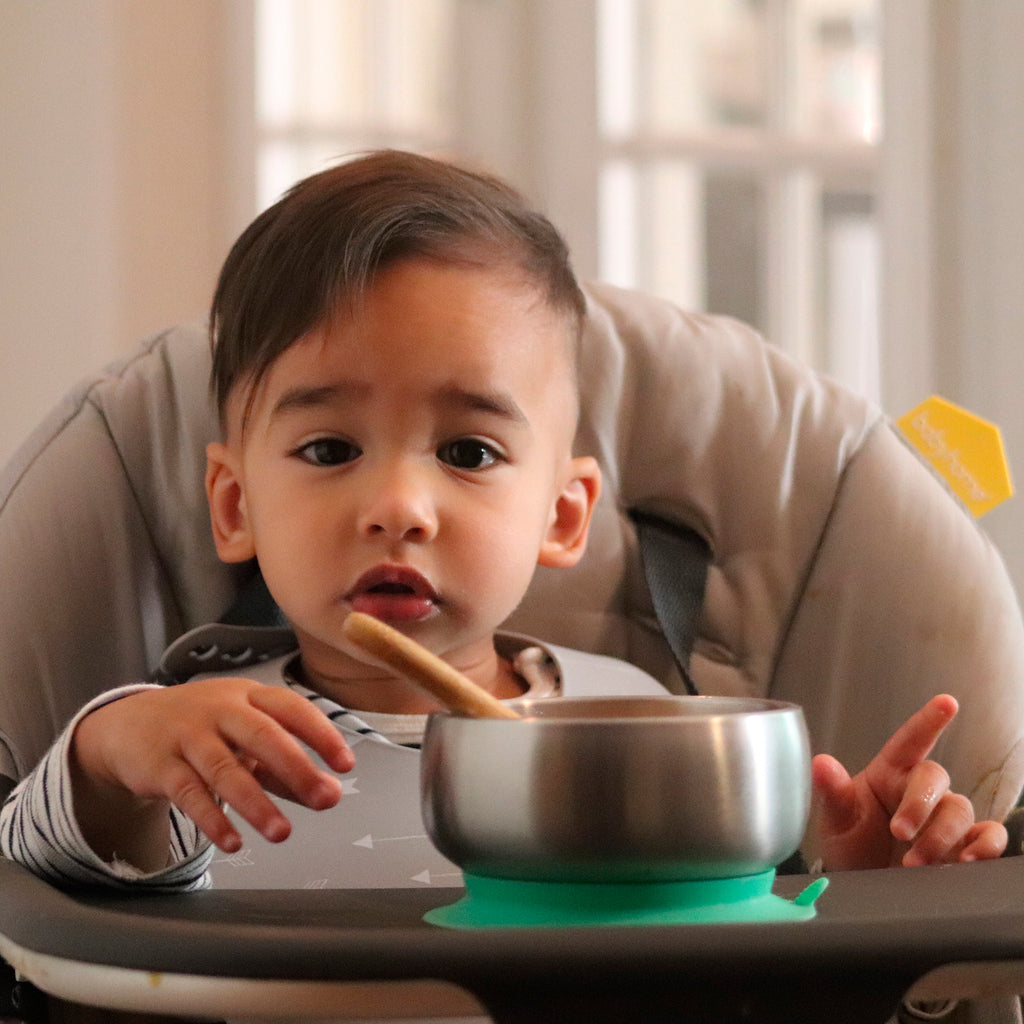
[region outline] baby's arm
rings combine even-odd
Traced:
[[[272,843],[286,839],[291,825],[264,790],[319,810],[335,805],[342,794],[339,780],[318,768],[298,741],[308,744],[334,771],[347,772],[353,765],[352,753],[330,721],[313,704],[291,691],[238,678],[200,680],[173,687],[148,689],[99,708],[80,721],[72,739],[69,756],[75,813],[85,840],[102,860],[117,858],[149,872],[167,866],[171,804],[184,813],[222,850],[236,852],[242,840],[220,805],[227,804]]]
[[[815,797],[815,819],[824,865],[828,870],[926,864],[987,859],[1001,856],[1007,842],[1006,830],[998,821],[975,822],[973,807],[966,796],[950,791],[950,777],[937,762],[926,760],[936,741],[958,712],[957,702],[949,695],[936,696],[902,725],[865,769],[852,778],[836,759],[821,754],[811,763]]]
[[[188,891],[208,885],[207,868],[213,854],[212,846],[191,821],[174,808],[171,812],[170,866],[154,874],[143,872],[123,862],[103,862],[91,849],[82,836],[74,813],[69,766],[69,750],[76,726],[87,715],[103,705],[151,687],[156,684],[134,684],[104,693],[86,705],[60,734],[35,768],[16,786],[0,808],[0,856],[13,860],[57,885],[128,885],[168,891]]]

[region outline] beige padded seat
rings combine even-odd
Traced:
[[[979,816],[1005,815],[1024,782],[1024,634],[1018,604],[1000,558],[979,528],[871,405],[792,361],[748,328],[730,319],[687,314],[656,298],[593,285],[584,351],[579,448],[601,459],[606,484],[585,560],[572,571],[541,570],[510,626],[552,641],[630,659],[672,684],[672,658],[657,628],[626,509],[635,505],[684,522],[706,537],[713,557],[691,670],[702,692],[769,695],[802,703],[816,750],[829,750],[857,770],[906,716],[935,692],[954,692],[963,711],[939,751],[957,787],[972,794]],[[6,469],[0,483],[0,774],[17,780],[31,768],[75,709],[100,690],[148,675],[167,643],[186,629],[217,618],[231,602],[241,579],[239,568],[219,564],[210,537],[203,489],[204,447],[218,429],[206,382],[209,360],[204,328],[182,325],[148,340],[137,353],[83,384],[52,413]]]

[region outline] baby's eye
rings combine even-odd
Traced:
[[[486,442],[471,438],[464,438],[449,442],[440,447],[436,455],[441,461],[455,468],[467,470],[487,469],[502,460],[502,455]]]
[[[336,466],[355,460],[361,453],[360,449],[349,441],[337,438],[322,438],[311,442],[299,448],[296,454],[310,464],[316,466]]]

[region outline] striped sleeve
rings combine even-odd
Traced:
[[[214,852],[211,844],[188,817],[172,807],[168,867],[153,873],[145,873],[122,861],[103,862],[84,840],[74,813],[68,756],[73,729],[86,714],[108,703],[151,687],[148,683],[111,690],[84,707],[54,743],[37,767],[11,793],[0,810],[0,856],[16,861],[44,879],[64,887],[91,885],[164,891],[189,891],[210,887],[208,868]]]

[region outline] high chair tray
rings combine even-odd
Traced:
[[[908,989],[921,998],[967,997],[1024,991],[1024,857],[977,864],[836,874],[818,904],[818,918],[802,922],[639,927],[511,928],[464,931],[437,928],[422,922],[424,912],[453,900],[458,890],[431,888],[388,890],[221,890],[173,896],[56,890],[13,863],[0,860],[0,955],[40,989],[70,1001],[143,1012],[257,1019],[469,1015],[485,1007],[498,1022],[729,1021],[742,1017],[765,1022],[822,1019],[860,1024],[885,1021]],[[778,879],[776,892],[792,897],[809,882],[805,876]]]

